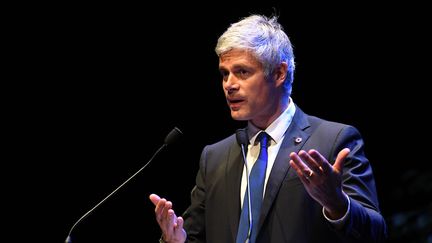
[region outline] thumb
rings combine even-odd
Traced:
[[[333,169],[338,173],[340,173],[342,171],[344,164],[344,162],[346,158],[350,152],[350,149],[348,148],[343,148],[338,154],[335,162],[333,166]]]
[[[149,198],[155,206],[156,206],[160,199],[160,198],[159,196],[155,194],[151,194],[149,197]]]

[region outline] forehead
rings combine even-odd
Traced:
[[[261,66],[261,64],[259,61],[250,51],[238,49],[233,49],[221,55],[219,59],[219,66],[221,66],[233,64],[238,65],[257,66]]]

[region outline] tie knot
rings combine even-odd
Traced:
[[[264,131],[260,133],[257,137],[256,141],[259,141],[260,143],[260,147],[264,147],[267,148],[269,144],[269,135],[265,132]]]

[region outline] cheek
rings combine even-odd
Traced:
[[[268,103],[269,98],[270,94],[268,89],[265,87],[258,87],[257,85],[257,88],[250,90],[249,95],[250,93],[250,97],[252,97],[254,106],[262,106]]]
[[[253,100],[250,105],[250,111],[256,114],[262,114],[260,115],[266,114],[275,108],[274,106],[276,105],[274,101],[276,99],[277,95],[273,93],[269,92],[269,90],[263,90],[259,92],[254,95]]]

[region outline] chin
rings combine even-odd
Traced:
[[[240,113],[242,112],[236,111],[231,111],[231,115],[232,119],[239,121],[244,121],[249,119],[249,117],[245,114]]]

